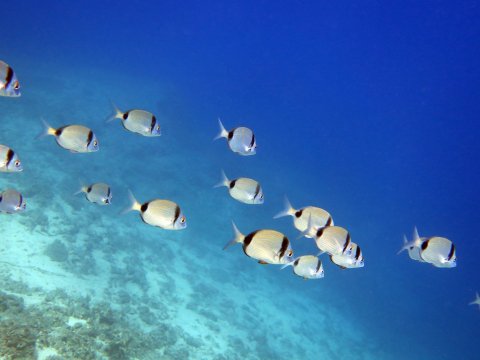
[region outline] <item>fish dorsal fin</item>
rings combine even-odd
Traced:
[[[417,227],[415,225],[413,232],[413,241],[421,240],[420,239],[420,238]]]

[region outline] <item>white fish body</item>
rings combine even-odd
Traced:
[[[4,145],[0,145],[0,172],[19,172],[23,170],[23,166],[18,156],[14,150]]]
[[[420,257],[426,262],[430,263],[436,267],[443,268],[451,268],[456,267],[456,250],[455,246],[452,241],[448,239],[443,237],[439,237],[435,236],[426,239],[422,244],[420,250]]]
[[[0,60],[0,96],[11,97],[17,97],[21,96],[20,89],[20,84],[13,69],[7,64]]]
[[[228,131],[225,129],[220,119],[218,119],[220,131],[215,140],[221,138],[226,138],[229,148],[234,152],[244,156],[248,156],[255,155],[257,146],[255,136],[252,130],[248,128],[244,127],[238,127]]]
[[[313,206],[309,206],[298,209],[293,208],[288,199],[285,196],[284,205],[284,210],[274,216],[275,219],[286,216],[292,216],[294,225],[304,236],[310,238],[315,237],[315,234],[318,228],[321,228],[334,225],[333,219],[329,212],[321,208]],[[310,219],[311,223],[311,227],[308,229]]]
[[[349,256],[352,252],[352,248],[351,239],[349,232],[343,228],[338,226],[331,226],[318,229],[315,237],[315,241],[318,248],[323,252],[327,253],[331,255],[345,255]]]
[[[364,260],[363,255],[361,249],[357,244],[352,242],[352,254],[348,256],[346,255],[330,255],[330,260],[339,267],[343,269],[352,268],[359,268],[364,267]]]
[[[324,277],[324,271],[323,266],[321,260],[317,256],[309,255],[305,255],[299,257],[283,266],[282,269],[288,266],[292,266],[294,274],[305,279],[316,279]]]
[[[82,186],[78,193],[83,192],[88,201],[101,205],[107,205],[111,204],[112,194],[110,186],[104,183],[95,183],[88,186]]]
[[[160,125],[157,120],[154,114],[150,112],[143,110],[135,109],[124,112],[115,107],[115,113],[109,121],[116,119],[121,119],[123,127],[131,132],[139,134],[143,136],[150,137],[156,137],[161,136],[161,130]]]
[[[125,210],[124,213],[134,210],[135,211],[139,211],[142,219],[147,224],[169,230],[181,230],[187,227],[186,217],[181,210],[178,204],[169,200],[155,199],[142,204],[141,204],[135,199],[130,192],[130,197],[133,204]]]
[[[245,236],[237,228],[233,223],[235,235],[234,239],[225,245],[224,249],[235,243],[241,243],[245,254],[250,257],[255,259],[262,264],[288,264],[292,259],[293,253],[288,238],[283,234],[274,230],[264,229],[255,231]]]
[[[51,127],[44,121],[45,128],[43,133],[38,137],[51,135],[55,137],[57,144],[63,148],[75,153],[84,153],[95,152],[99,150],[98,140],[92,130],[82,125],[68,125],[56,129]]]
[[[8,189],[0,193],[0,213],[4,213],[11,214],[24,211],[26,207],[26,202],[22,194],[15,190],[11,189]]]
[[[264,204],[264,194],[260,184],[255,180],[248,178],[238,178],[230,181],[222,170],[222,179],[220,183],[215,186],[216,187],[224,186],[228,188],[230,196],[235,199],[243,203],[248,204]]]

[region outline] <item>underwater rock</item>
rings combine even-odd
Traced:
[[[59,240],[55,240],[45,248],[45,254],[53,261],[60,262],[64,262],[68,260],[68,251],[66,247],[63,243],[63,242]]]
[[[165,349],[164,355],[164,359],[167,360],[190,360],[188,348],[182,346],[180,347],[169,347]]]
[[[23,298],[18,297],[4,293],[5,292],[0,292],[0,313],[8,311],[10,311],[13,313],[19,312],[23,311],[24,307],[24,302]]]
[[[178,340],[178,334],[175,328],[163,323],[159,323],[156,327],[150,334],[157,344],[159,348],[164,348],[173,346]]]
[[[154,325],[157,321],[156,315],[146,306],[140,306],[138,309],[140,319],[145,323],[149,325]]]
[[[35,351],[36,335],[35,330],[27,325],[23,325],[16,322],[16,321],[11,320],[9,321],[4,321],[0,323],[0,346],[2,358],[11,359],[33,359],[35,355]]]

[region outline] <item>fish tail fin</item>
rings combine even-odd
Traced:
[[[141,205],[136,199],[131,191],[132,190],[128,190],[129,197],[130,201],[131,204],[127,207],[121,212],[122,215],[127,213],[131,211],[140,211],[141,207]]]
[[[85,186],[84,182],[81,180],[79,180],[78,183],[79,183],[79,187],[78,191],[76,191],[73,195],[75,196],[79,194],[84,193],[87,191],[87,186]]]
[[[47,136],[52,135],[54,136],[56,131],[56,129],[52,128],[46,121],[44,118],[41,118],[41,120],[43,124],[43,128],[41,132],[36,136],[36,140],[37,139]]]
[[[218,120],[220,130],[217,136],[213,139],[214,141],[221,138],[227,138],[228,136],[228,132],[223,125],[219,117]]]
[[[284,209],[273,217],[275,219],[276,219],[287,216],[292,216],[294,215],[296,211],[292,206],[287,197],[285,195],[284,202]]]
[[[224,171],[222,169],[221,174],[221,181],[215,185],[214,184],[214,188],[222,187],[224,186],[228,187],[230,183],[230,181],[227,177]]]
[[[111,100],[111,104],[113,109],[113,114],[105,121],[108,123],[116,119],[122,119],[124,114]]]
[[[291,261],[283,265],[280,269],[282,270],[290,266],[293,266],[294,262],[298,259],[296,258]]]
[[[234,233],[234,239],[233,239],[226,244],[225,245],[223,248],[223,250],[224,250],[233,245],[237,243],[243,243],[245,237],[239,230],[234,222],[232,220],[232,225]]]
[[[407,250],[410,246],[409,241],[407,239],[406,235],[403,235],[403,245],[399,251],[398,250],[397,255],[401,253],[405,250]]]

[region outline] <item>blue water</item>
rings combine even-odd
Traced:
[[[475,343],[479,336],[480,310],[468,305],[480,289],[478,270],[480,248],[478,235],[480,100],[480,1],[449,1],[275,2],[261,1],[136,3],[131,1],[42,2],[26,1],[3,5],[0,57],[14,68],[21,82],[23,94],[19,99],[0,98],[0,143],[9,143],[23,158],[25,173],[1,175],[1,187],[16,186],[30,199],[25,214],[0,218],[0,224],[15,220],[33,230],[24,237],[34,239],[39,212],[56,212],[61,220],[49,223],[53,234],[60,227],[73,236],[83,230],[85,253],[127,254],[148,279],[165,276],[177,285],[170,295],[148,293],[170,309],[169,317],[158,322],[174,323],[180,304],[190,304],[188,315],[200,319],[200,329],[185,321],[181,328],[204,342],[200,347],[190,346],[187,358],[328,359],[479,359]],[[336,223],[348,229],[365,254],[365,268],[340,271],[324,256],[325,279],[305,281],[273,266],[261,266],[243,255],[240,246],[220,250],[232,238],[231,219],[246,233],[259,228],[274,228],[288,235],[297,254],[316,253],[313,241],[297,238],[291,219],[271,219],[282,207],[285,194],[296,207],[315,205],[330,211]],[[188,228],[181,232],[168,232],[143,225],[137,214],[116,215],[128,203],[127,188],[140,200],[161,197],[178,201],[188,218]],[[450,238],[457,246],[458,268],[442,269],[411,261],[405,253],[396,256],[404,234],[410,235],[415,225],[423,236],[439,235]],[[99,154],[73,155],[59,148],[52,139],[33,140],[41,128],[41,116],[55,126],[78,122],[93,127],[101,143]],[[163,128],[162,138],[145,138],[126,132],[119,123],[103,123],[112,111],[111,102],[123,109],[142,108],[155,113]],[[261,206],[246,206],[231,199],[225,189],[211,189],[219,181],[221,168],[231,177],[248,176],[261,181],[267,202]],[[230,152],[224,140],[211,142],[218,131],[216,118],[220,116],[228,129],[242,124],[254,129],[258,143],[257,155],[243,158]],[[111,208],[99,208],[70,195],[78,188],[78,180],[110,182],[115,197]],[[211,339],[202,335],[203,318],[210,325]],[[60,211],[59,201],[69,205],[71,212]],[[106,300],[115,302],[115,295],[104,294]],[[224,345],[215,349],[212,338]]]

